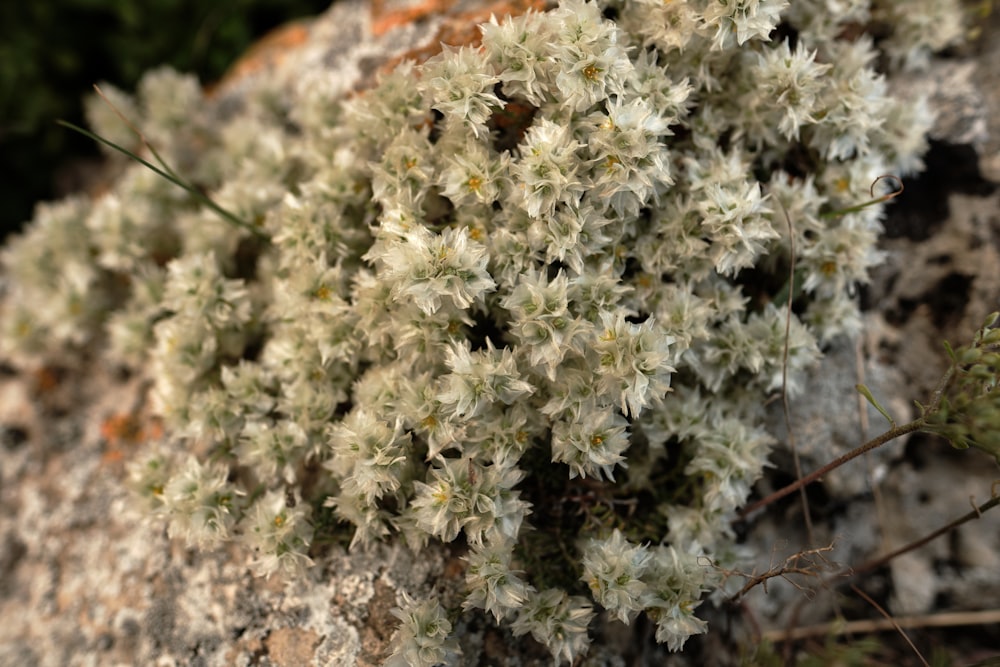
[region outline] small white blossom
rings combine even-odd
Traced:
[[[670,376],[675,370],[670,364],[673,356],[669,349],[674,340],[656,326],[651,318],[639,325],[626,322],[623,312],[605,312],[601,313],[601,328],[592,349],[598,360],[599,387],[608,396],[619,403],[623,412],[637,417],[644,407],[659,400],[669,389]]]
[[[569,464],[570,478],[590,476],[597,479],[606,478],[614,482],[613,470],[617,466],[626,467],[624,453],[630,445],[626,430],[627,422],[616,410],[589,405],[590,409],[582,410],[579,418],[572,421],[560,420],[554,423],[552,431],[552,461]]]
[[[314,530],[308,521],[308,505],[299,502],[292,506],[287,505],[284,493],[270,491],[257,500],[249,511],[250,525],[243,540],[255,551],[252,566],[259,576],[269,576],[277,571],[287,576],[299,575],[303,569],[312,565],[312,561],[307,554]]]
[[[508,541],[502,541],[495,544],[487,544],[477,548],[473,548],[465,559],[468,563],[466,574],[466,583],[470,592],[463,604],[463,608],[481,608],[492,614],[498,622],[513,613],[522,606],[534,589],[519,576],[523,573],[512,570],[510,566],[513,544]]]
[[[620,621],[627,624],[644,606],[644,599],[647,593],[647,586],[641,579],[649,564],[651,557],[645,546],[630,544],[617,528],[608,539],[591,539],[584,550],[583,559],[584,574],[581,579],[588,585],[596,600],[615,615]]]
[[[392,295],[395,300],[412,299],[424,312],[431,314],[441,308],[443,299],[447,297],[458,308],[467,308],[474,302],[482,299],[484,294],[495,289],[495,284],[486,269],[488,259],[485,247],[470,239],[467,229],[446,229],[440,235],[434,234],[421,227],[416,227],[402,239],[390,242],[383,254],[366,256],[380,264],[385,278],[392,286]]]
[[[755,85],[752,97],[756,104],[766,105],[769,111],[764,115],[767,122],[777,118],[777,128],[786,140],[799,140],[800,128],[816,121],[822,94],[827,84],[826,76],[832,65],[815,63],[816,52],[807,52],[800,42],[792,52],[786,39],[780,46],[757,54],[757,64],[751,70]]]
[[[419,87],[430,101],[430,106],[444,114],[446,123],[464,124],[478,137],[486,134],[486,123],[493,111],[504,107],[504,102],[494,94],[493,89],[499,79],[486,64],[486,55],[478,50],[466,47],[455,49],[446,47],[442,53],[428,60],[423,66],[423,74]]]
[[[486,349],[472,352],[465,345],[449,347],[446,352],[446,365],[453,371],[443,377],[443,390],[438,397],[442,405],[450,407],[457,416],[468,419],[478,416],[489,406],[498,401],[508,405],[534,391],[533,387],[520,377],[513,354],[508,347],[497,351],[489,341]]]
[[[162,489],[162,505],[161,512],[168,520],[168,531],[171,537],[181,537],[189,544],[204,547],[228,539],[236,520],[234,512],[237,490],[227,482],[228,469],[219,463],[204,465],[191,456],[172,476]]]
[[[456,207],[474,203],[491,204],[499,198],[504,190],[507,179],[505,175],[509,158],[507,154],[499,155],[476,142],[469,145],[463,150],[454,152],[447,156],[441,174],[442,194],[450,199]]]
[[[491,15],[490,21],[480,26],[483,47],[489,59],[495,66],[505,94],[509,97],[521,96],[533,105],[540,106],[546,99],[553,68],[549,53],[554,38],[552,34],[553,22],[546,16],[530,11],[524,14],[499,22],[495,15]]]
[[[576,203],[584,190],[584,185],[577,172],[583,167],[576,153],[584,145],[573,140],[567,127],[548,120],[543,119],[534,123],[519,146],[519,156],[512,162],[511,171],[514,181],[514,192],[524,210],[533,218],[553,214],[558,203]]]
[[[571,665],[580,656],[584,654],[589,646],[591,640],[586,630],[594,616],[592,606],[581,596],[570,597],[563,591],[551,588],[538,592],[532,593],[519,611],[516,619],[511,627],[515,636],[519,636],[529,633],[538,641],[547,646],[558,664],[564,659]]]
[[[349,492],[361,495],[370,503],[388,493],[396,491],[400,485],[410,443],[410,435],[403,433],[401,418],[391,425],[363,409],[354,409],[341,421],[329,427],[328,434],[332,455],[323,465],[335,474]]]
[[[780,20],[780,14],[789,4],[788,0],[710,0],[703,12],[702,21],[705,28],[712,32],[712,48],[719,50],[732,47],[733,42],[741,46],[750,39],[766,39],[771,31],[776,27]]]
[[[457,640],[451,636],[452,626],[444,609],[437,600],[415,600],[402,591],[402,605],[390,611],[400,621],[400,625],[392,637],[392,652],[385,664],[388,667],[437,667],[441,665],[457,665],[461,652]]]
[[[690,636],[707,632],[707,622],[694,616],[694,610],[700,603],[700,597],[713,578],[711,566],[696,554],[680,551],[672,546],[653,548],[645,580],[650,588],[644,602],[649,616],[657,625],[656,640],[666,644],[671,651],[680,651]]]

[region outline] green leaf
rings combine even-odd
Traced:
[[[867,401],[887,419],[892,428],[896,428],[896,423],[886,410],[880,404],[875,398],[870,390],[863,384],[857,384],[855,387],[860,394],[865,397]]]
[[[69,122],[62,120],[56,120],[57,124],[82,134],[87,137],[106,145],[118,151],[151,170],[155,173],[188,192],[201,203],[209,208],[225,220],[262,238],[268,238],[265,234],[256,228],[220,206],[196,188],[187,183],[178,177],[165,165],[166,170],[160,168],[129,150],[107,139]]]

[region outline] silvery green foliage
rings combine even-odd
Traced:
[[[385,665],[389,667],[435,667],[441,665],[458,665],[461,652],[456,640],[450,636],[452,627],[441,604],[435,600],[415,600],[403,592],[401,606],[391,611],[401,622],[393,638],[394,648]]]
[[[106,195],[39,206],[32,225],[5,248],[0,351],[19,365],[104,340],[108,361],[148,375],[153,409],[165,420],[166,436],[132,465],[130,481],[144,505],[179,537],[205,548],[227,539],[246,543],[256,571],[293,573],[308,565],[314,518],[349,525],[356,548],[399,535],[417,550],[432,540],[468,543],[465,609],[480,609],[547,644],[556,660],[573,661],[587,650],[593,600],[624,623],[645,612],[672,651],[707,626],[693,611],[717,582],[710,561],[731,566],[730,520],[761,474],[773,438],[760,426],[767,396],[797,387],[822,345],[861,326],[853,289],[879,260],[880,205],[830,216],[865,200],[876,176],[917,171],[930,118],[923,101],[891,98],[879,57],[893,69],[919,66],[961,32],[956,3],[945,0],[676,0],[565,0],[553,10],[485,23],[480,47],[447,48],[423,64],[403,63],[366,92],[343,100],[332,71],[304,72],[297,89],[274,91],[265,78],[239,108],[222,111],[204,100],[195,80],[162,69],[147,75],[134,98],[110,89],[107,96],[152,140],[168,164],[267,239],[228,224],[181,189],[133,164]],[[545,525],[552,509],[598,497],[627,502],[637,493],[653,494],[640,523],[624,512],[585,525],[578,544],[562,540],[567,560],[557,565],[579,581],[556,588],[536,569],[527,525]],[[418,666],[457,659],[445,609],[405,598],[393,661]],[[103,134],[130,142],[104,107],[90,104],[91,123]],[[881,54],[863,29],[873,20],[890,29]],[[796,316],[783,308],[792,268]]]

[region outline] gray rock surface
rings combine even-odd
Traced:
[[[930,69],[895,84],[928,95],[938,118],[926,174],[909,182],[905,193],[890,209],[883,246],[888,255],[864,295],[869,307],[859,348],[839,347],[829,350],[798,401],[791,403],[792,427],[805,474],[886,429],[886,420],[869,406],[862,411],[853,384],[863,381],[900,424],[915,416],[914,401],[927,402],[948,364],[941,342],[948,340],[957,346],[967,342],[989,313],[1000,309],[1000,67],[1000,15],[994,15],[980,38],[959,58],[933,61]],[[815,533],[810,543],[797,493],[754,522],[745,545],[758,555],[753,574],[765,572],[797,553],[818,547],[824,551],[801,562],[813,573],[771,580],[766,591],[760,585],[746,597],[744,607],[761,629],[775,637],[786,628],[825,622],[862,602],[842,585],[837,596],[830,594],[830,582],[848,584],[843,572],[920,538],[964,514],[996,493],[1000,470],[986,454],[976,451],[958,451],[926,435],[892,442],[824,477],[810,495]],[[884,572],[854,580],[898,616],[996,608],[1000,595],[1000,513],[995,510],[924,546],[893,560]],[[781,442],[773,458],[782,472],[794,474],[780,405],[772,409],[771,428]],[[776,486],[765,479],[758,488],[765,494]],[[1000,649],[993,641],[992,655]]]
[[[433,547],[417,556],[401,546],[383,546],[368,554],[329,547],[303,580],[254,579],[241,552],[199,553],[168,540],[160,527],[145,523],[123,488],[124,464],[140,444],[107,436],[107,420],[142,402],[143,379],[122,380],[97,359],[79,359],[29,373],[0,372],[0,665],[379,665],[396,622],[389,612],[402,590],[417,596],[433,589],[459,600],[462,566],[448,547]],[[831,351],[806,394],[813,398],[792,404],[793,426],[806,470],[851,448],[885,424],[878,412],[860,408],[852,385],[864,380],[900,421],[905,419],[914,399],[925,400],[946,363],[940,340],[965,341],[987,313],[1000,307],[1000,194],[984,186],[975,192],[945,193],[949,213],[920,235],[901,233],[885,241],[889,259],[869,291],[866,336],[859,350],[845,346]],[[959,452],[920,436],[906,444],[899,442],[824,479],[816,506],[814,547],[833,543],[835,549],[816,553],[810,567],[824,575],[896,547],[969,510],[969,497],[983,501],[1000,472],[981,452]],[[338,73],[344,92],[363,87],[381,63],[436,45],[440,38],[484,19],[482,4],[457,3],[447,15],[424,15],[417,3],[394,0],[380,3],[342,2],[308,25],[306,41],[294,49],[266,52],[220,90],[221,103],[236,99],[260,66],[277,70],[278,87],[295,85],[301,67],[321,62]],[[993,607],[1000,598],[1000,510],[892,564],[881,591],[895,614]],[[1000,16],[997,12],[991,30],[964,60],[937,63],[926,78],[942,120],[935,137],[975,147],[984,179],[1000,182],[1000,47]],[[744,610],[765,630],[785,627],[793,610],[800,611],[799,625],[831,619],[835,606],[822,594],[799,606],[816,577],[791,578],[799,587],[778,579],[748,595]],[[458,626],[467,665],[551,665],[547,652],[529,640],[516,640],[475,614]],[[667,658],[641,621],[631,627],[602,624],[586,665],[683,665],[685,657]],[[746,545],[760,554],[758,573],[809,547],[796,501],[772,509],[752,524]],[[731,630],[725,607],[711,619],[715,632],[691,645],[721,664],[733,664],[731,637],[752,629]],[[411,16],[392,32],[373,34],[392,17]],[[773,431],[782,438],[783,422],[776,412]],[[779,468],[787,466],[789,456],[778,453]]]

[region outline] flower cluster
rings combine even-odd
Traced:
[[[584,573],[583,578],[588,584],[596,600],[623,623],[629,623],[638,611],[645,610],[657,625],[656,639],[667,644],[670,650],[680,650],[690,636],[707,631],[707,624],[692,614],[703,591],[711,582],[712,571],[699,562],[696,556],[669,546],[650,547],[630,544],[616,529],[608,539],[591,539],[585,550],[583,558]]]
[[[767,396],[797,388],[827,342],[859,329],[855,288],[882,257],[876,247],[883,205],[858,208],[876,177],[918,170],[930,117],[922,100],[890,97],[890,78],[955,40],[958,13],[953,0],[682,0],[563,0],[551,10],[491,20],[480,27],[480,45],[447,47],[423,63],[405,62],[359,94],[333,70],[307,71],[294,81],[248,83],[238,106],[205,98],[194,80],[162,69],[147,75],[134,97],[108,88],[106,94],[196,191],[184,191],[139,165],[127,166],[107,194],[39,206],[33,224],[0,253],[5,278],[0,309],[0,354],[21,366],[102,343],[107,363],[131,369],[151,381],[151,408],[166,424],[164,440],[131,464],[131,484],[150,512],[166,522],[171,534],[205,548],[229,539],[245,543],[255,572],[292,574],[309,564],[316,515],[341,520],[358,548],[396,535],[418,550],[433,540],[467,544],[464,609],[481,610],[546,644],[557,660],[575,661],[588,647],[593,600],[626,624],[644,612],[672,651],[707,627],[694,611],[715,582],[709,561],[732,559],[730,520],[762,473],[773,439],[762,427]],[[403,597],[392,664],[426,665],[458,661],[449,609]],[[582,519],[562,517],[556,558],[535,539],[567,503],[580,503]],[[91,103],[91,124],[101,133],[135,146],[102,105]],[[565,576],[547,574],[546,559]]]
[[[402,606],[391,611],[402,623],[393,638],[395,647],[385,664],[389,667],[435,667],[439,665],[457,665],[461,652],[456,640],[450,636],[452,625],[448,620],[444,608],[435,600],[416,600],[403,593]]]

